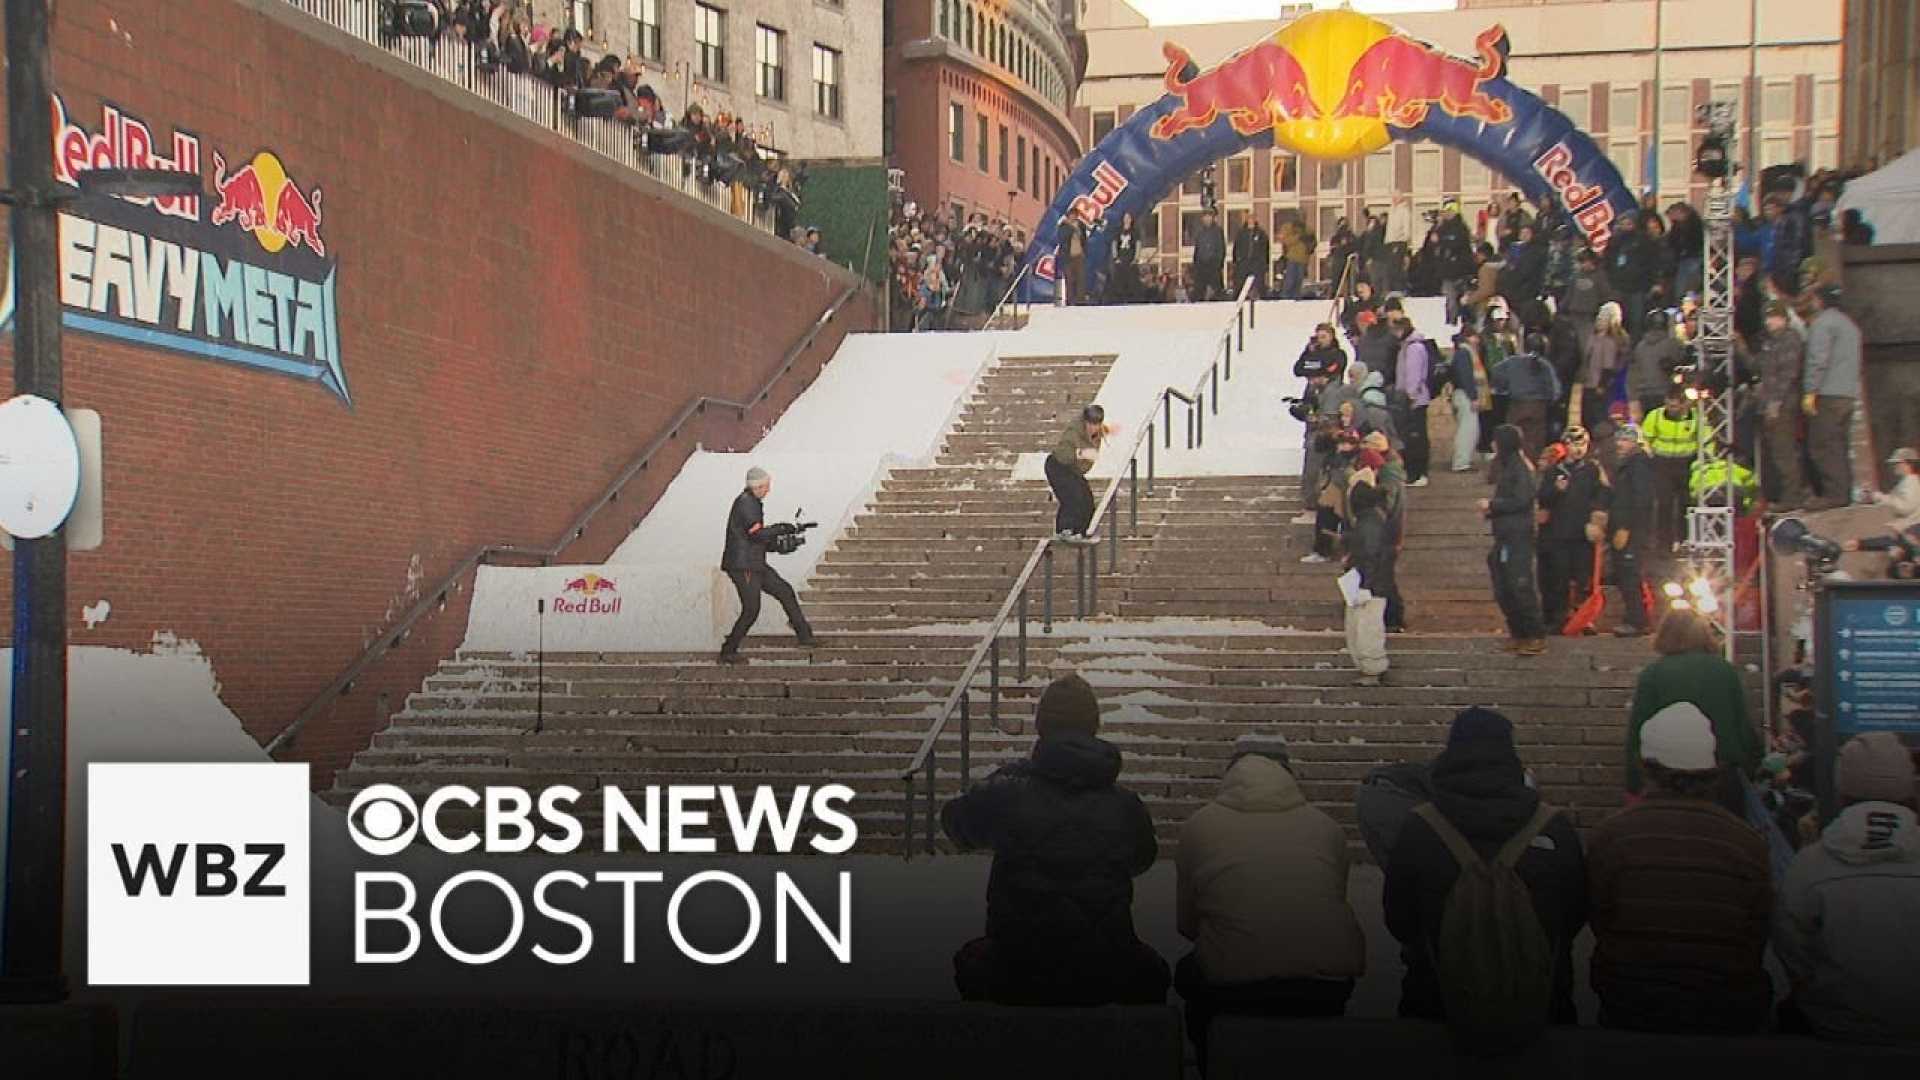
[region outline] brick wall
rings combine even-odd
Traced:
[[[327,256],[337,258],[340,350],[352,407],[309,383],[70,331],[65,336],[66,404],[100,410],[105,423],[106,544],[70,559],[71,644],[144,649],[158,632],[198,643],[211,660],[224,699],[258,740],[268,740],[430,587],[482,543],[548,545],[689,399],[703,394],[742,400],[773,374],[783,354],[853,278],[329,29],[277,0],[65,0],[55,22],[54,79],[70,114],[97,129],[103,99],[145,119],[163,142],[175,126],[199,135],[206,173],[217,148],[233,166],[268,148],[303,187],[321,186]],[[846,331],[871,327],[876,312],[858,296],[768,398],[743,419],[711,411],[694,421],[562,557],[592,562],[612,551],[695,447],[748,448],[813,376]],[[470,579],[298,740],[291,757],[314,762],[322,786],[463,636]],[[82,605],[110,599],[112,618],[89,631],[79,619]],[[11,387],[10,337],[0,349],[0,380]],[[11,607],[11,577],[0,581],[0,601]]]

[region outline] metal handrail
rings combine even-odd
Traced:
[[[1018,679],[1025,679],[1029,587],[1036,569],[1046,566],[1043,632],[1051,633],[1053,619],[1051,560],[1055,538],[1048,536],[1038,540],[908,764],[897,776],[906,787],[907,827],[903,842],[906,857],[913,853],[915,777],[926,774],[925,847],[931,852],[937,775],[936,745],[957,712],[959,718],[961,786],[970,782],[971,690],[983,664],[991,664],[992,680],[989,690],[989,721],[998,725],[1000,650],[1000,634],[1016,609],[1020,612],[1018,643]],[[1143,445],[1147,456],[1147,491],[1150,496],[1154,477],[1154,438],[1163,412],[1167,445],[1171,449],[1171,402],[1177,398],[1188,406],[1188,450],[1201,446],[1204,435],[1204,416],[1209,398],[1216,414],[1222,359],[1230,382],[1232,354],[1245,351],[1244,330],[1254,325],[1253,276],[1244,282],[1222,338],[1221,352],[1189,393],[1172,386],[1161,388],[1137,429],[1125,472],[1112,478],[1089,520],[1095,523],[1108,516],[1109,572],[1117,572],[1119,531],[1116,498],[1124,478],[1132,494],[1130,522],[1138,532],[1139,460]],[[1090,614],[1097,603],[1098,556],[1080,547],[1076,569],[1080,616]]]
[[[360,675],[409,637],[415,624],[431,610],[443,609],[455,585],[468,573],[496,558],[537,559],[544,565],[560,555],[572,542],[579,540],[600,511],[618,499],[624,487],[649,466],[654,455],[679,436],[683,426],[710,406],[736,410],[743,420],[748,410],[765,401],[821,332],[861,289],[855,284],[838,295],[784,355],[781,365],[745,403],[703,395],[686,403],[666,426],[573,521],[553,544],[543,548],[504,544],[483,545],[466,556],[452,571],[427,590],[393,627],[381,633],[347,668],[305,706],[265,747],[269,758],[290,744],[306,725],[337,698],[349,691]]]
[[[1344,263],[1340,274],[1336,281],[1330,300],[1330,311],[1328,322],[1337,327],[1340,313],[1340,305],[1351,285],[1351,281],[1356,278],[1357,254],[1349,254]]]
[[[989,314],[984,327],[991,328],[999,316],[1002,309],[1011,300],[1014,306],[1013,317],[1017,322],[1020,302],[1014,297],[1020,284],[1031,270],[1032,264],[1023,264],[1013,280]]]

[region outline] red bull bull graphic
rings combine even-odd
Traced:
[[[1564,205],[1592,246],[1604,249],[1616,217],[1636,205],[1633,195],[1599,147],[1562,114],[1508,78],[1509,35],[1501,24],[1489,26],[1474,38],[1471,56],[1456,55],[1365,15],[1343,9],[1309,13],[1209,69],[1201,69],[1179,43],[1164,44],[1166,94],[1116,127],[1078,164],[1042,219],[1025,258],[1030,270],[1021,286],[1023,300],[1050,302],[1058,285],[1053,271],[1061,224],[1070,214],[1091,226],[1084,268],[1090,287],[1100,289],[1113,240],[1104,223],[1129,213],[1144,219],[1177,184],[1207,164],[1252,148],[1276,147],[1319,161],[1349,161],[1383,149],[1394,140],[1420,140],[1454,148],[1484,163],[1531,199],[1550,195]]]
[[[205,148],[213,170],[211,197],[134,198],[79,195],[63,205],[59,218],[60,286],[65,327],[310,382],[352,405],[340,355],[336,291],[337,269],[324,238],[320,187],[300,188],[275,153],[261,149],[235,169],[220,151]],[[164,146],[145,122],[112,103],[102,103],[100,129],[91,131],[72,118],[57,94],[53,102],[55,179],[77,188],[79,175],[95,168],[152,168],[203,174],[203,137],[177,128]],[[9,258],[4,294],[0,294],[0,329],[11,323],[15,280]]]
[[[599,615],[611,616],[620,612],[621,598],[614,594],[618,592],[616,582],[592,572],[566,581],[560,595],[555,597],[552,603],[553,610],[558,614]]]

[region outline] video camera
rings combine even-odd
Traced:
[[[805,532],[818,527],[818,522],[799,521],[799,511],[796,511],[796,520],[792,522],[780,522],[769,525],[766,530],[769,537],[767,547],[771,554],[792,554],[805,544]]]
[[[1297,396],[1282,397],[1282,402],[1288,405],[1288,413],[1294,419],[1303,423],[1308,422],[1313,415],[1315,406],[1312,402],[1305,398]]]
[[[1812,577],[1824,576],[1836,569],[1843,550],[1839,543],[1813,533],[1804,521],[1796,517],[1788,517],[1780,520],[1770,530],[1769,541],[1774,551],[1782,555],[1799,555],[1805,557]]]

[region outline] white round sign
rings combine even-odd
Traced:
[[[80,481],[79,449],[71,426],[56,404],[36,395],[20,395],[0,404],[0,528],[17,538],[34,539],[49,535],[64,522],[75,505]]]

